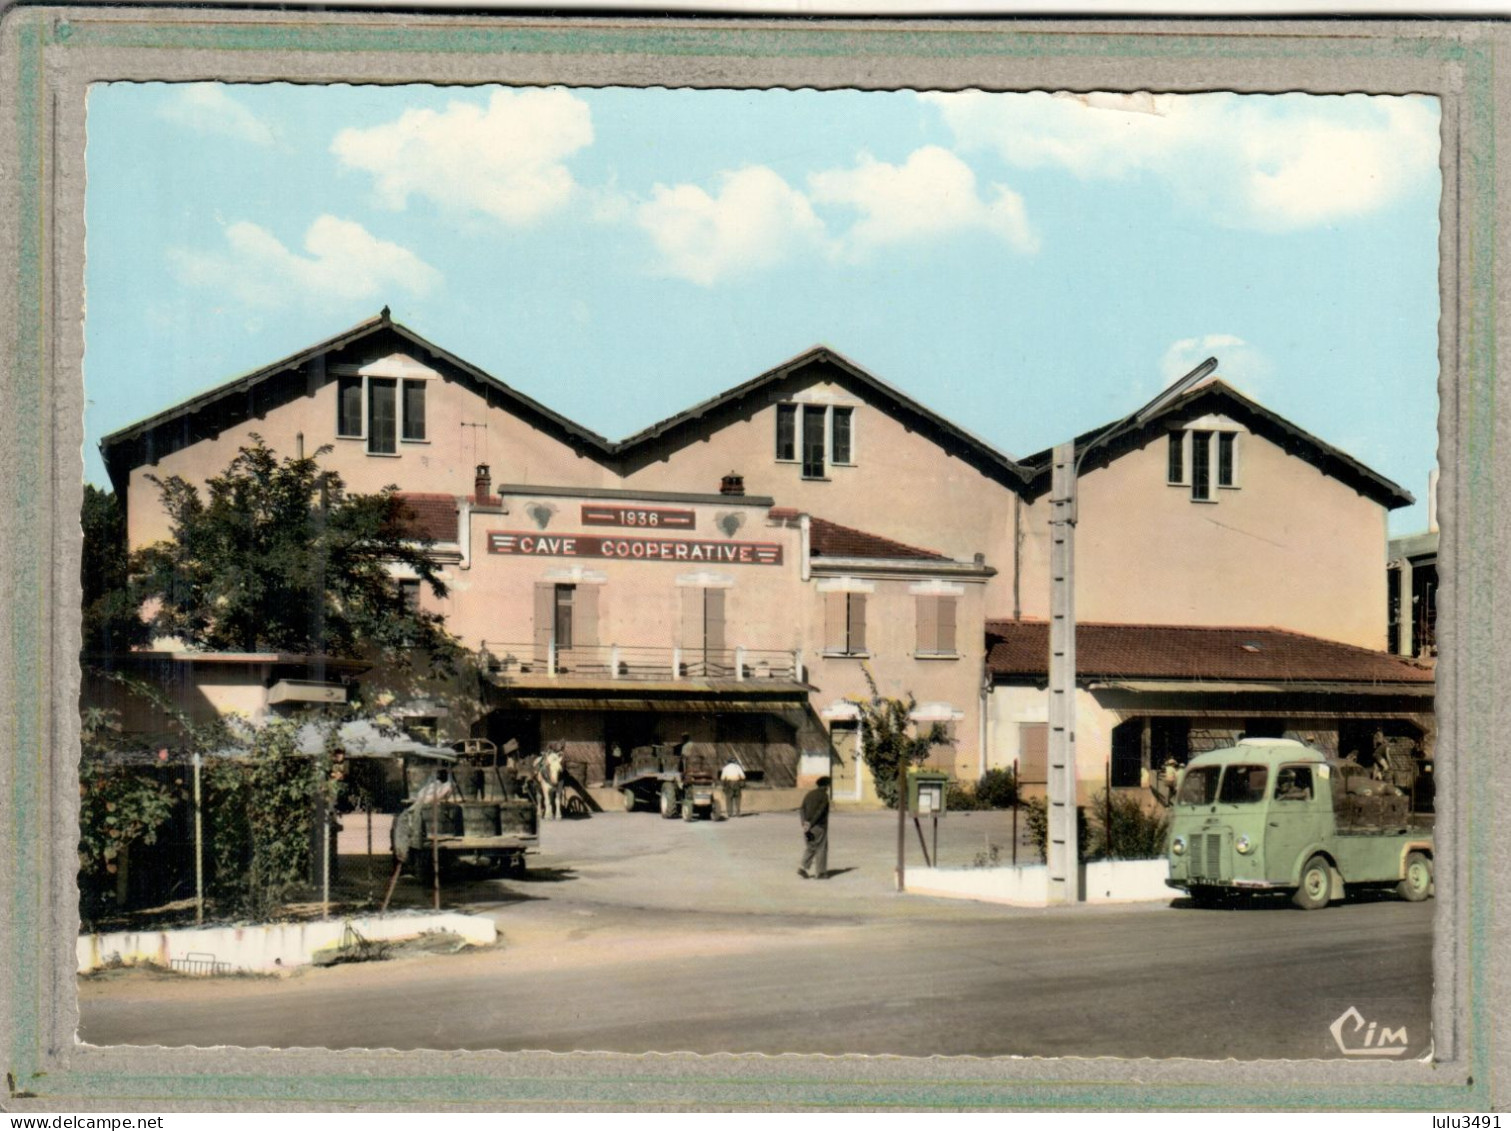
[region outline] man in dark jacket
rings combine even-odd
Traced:
[[[805,840],[805,848],[798,874],[804,878],[827,879],[827,830],[830,806],[829,797],[830,778],[826,776],[818,779],[815,786],[803,799],[800,811],[801,822]]]

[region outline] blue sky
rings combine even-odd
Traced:
[[[86,478],[104,486],[99,437],[391,307],[396,320],[595,431],[616,440],[823,342],[1014,456],[1126,414],[1210,353],[1233,385],[1423,497],[1436,452],[1438,107],[1430,98],[1202,95],[1188,96],[542,89],[110,83],[90,90],[87,157]],[[1391,517],[1394,533],[1425,527],[1424,503]]]

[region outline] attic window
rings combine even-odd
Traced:
[[[1216,489],[1234,489],[1238,487],[1239,443],[1237,430],[1209,427],[1181,429],[1169,435],[1166,460],[1166,482],[1173,486],[1189,487],[1192,501],[1217,502]]]
[[[831,467],[855,465],[855,411],[853,406],[804,403],[780,403],[776,407],[775,459],[779,462],[799,463],[804,479],[825,479]]]
[[[426,406],[426,381],[422,379],[346,375],[338,378],[336,435],[340,438],[366,440],[369,455],[396,455],[400,442],[413,443],[427,441]]]

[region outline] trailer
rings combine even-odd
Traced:
[[[432,882],[436,875],[465,866],[494,874],[525,869],[527,855],[538,851],[538,814],[535,802],[526,795],[524,774],[516,763],[517,746],[507,743],[502,761],[497,746],[487,739],[470,739],[454,744],[450,757],[436,753],[407,755],[403,761],[407,794],[405,807],[393,823],[393,852],[400,868],[411,865],[423,881]]]
[[[620,792],[625,812],[654,808],[666,819],[682,818],[689,821],[705,816],[719,821],[724,818],[719,799],[716,774],[703,757],[686,757],[683,745],[663,744],[632,749],[630,764],[616,768],[612,785]]]

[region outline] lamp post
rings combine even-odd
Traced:
[[[1217,367],[1217,358],[1209,358],[1163,390],[1147,404],[1101,432],[1081,447],[1078,455],[1074,440],[1053,447],[1050,510],[1051,560],[1047,802],[1048,807],[1046,859],[1049,903],[1075,903],[1078,899],[1079,844],[1077,835],[1076,696],[1074,531],[1077,522],[1078,480],[1081,465],[1091,452],[1130,427],[1140,426],[1178,397],[1211,374]]]

